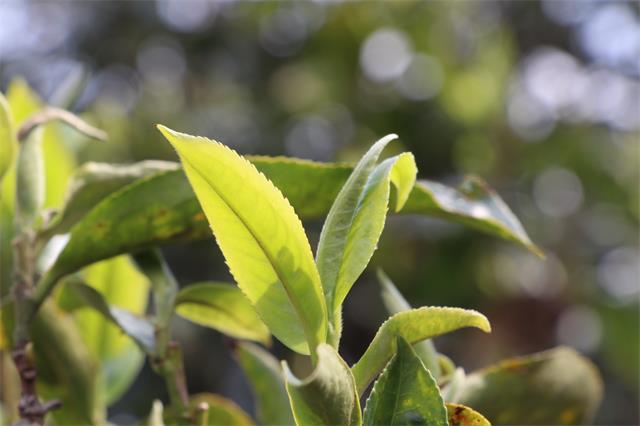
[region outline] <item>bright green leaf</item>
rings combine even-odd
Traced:
[[[190,401],[192,418],[196,419],[196,426],[252,426],[254,423],[248,415],[232,401],[221,396],[209,393],[204,393],[191,396]]]
[[[235,350],[235,356],[252,386],[256,406],[257,418],[260,423],[266,425],[290,425],[294,424],[288,397],[285,387],[283,372],[280,365],[275,357],[257,345],[247,342],[240,342]]]
[[[588,360],[570,348],[561,347],[552,350],[528,356],[506,360],[496,365],[475,372],[467,376],[460,394],[459,402],[474,408],[496,424],[505,425],[520,425],[524,423],[532,425],[573,425],[590,423],[603,395],[602,380],[595,366]]]
[[[472,409],[466,406],[458,404],[451,404],[447,403],[446,405],[449,423],[450,426],[491,426],[491,424],[483,415]]]
[[[182,317],[198,324],[215,329],[235,338],[253,340],[270,344],[270,335],[268,329],[260,319],[249,301],[239,288],[233,285],[217,283],[199,283],[190,285],[180,290],[175,301],[176,313]]]
[[[185,171],[203,209],[232,274],[239,286],[252,302],[263,320],[275,336],[294,351],[307,354],[326,340],[327,326],[326,310],[319,277],[307,238],[301,223],[290,204],[275,186],[250,163],[234,151],[217,142],[176,132],[160,126],[161,132],[172,144],[180,156]]]
[[[139,179],[163,171],[179,169],[178,163],[152,160],[127,165],[87,162],[74,173],[68,186],[63,207],[47,227],[46,231],[47,235],[68,232],[77,221],[84,216],[108,195]]]
[[[21,230],[34,226],[44,205],[45,199],[45,177],[44,162],[42,148],[42,129],[37,129],[30,134],[20,145],[16,166],[16,202],[15,219],[17,230]]]
[[[396,186],[398,195],[395,210],[400,210],[414,184],[417,171],[412,155],[407,153],[388,159],[376,166],[379,155],[387,144],[398,136],[388,135],[374,144],[356,166],[329,211],[320,236],[316,259],[329,315],[331,342],[337,348],[341,332],[341,306],[347,294],[370,260],[383,229],[389,202],[391,181]]]
[[[360,425],[362,420],[358,394],[357,395],[354,379],[348,366],[332,346],[323,344],[317,347],[317,356],[318,360],[315,370],[304,380],[297,379],[289,369],[287,363],[283,362],[286,380],[286,387],[296,424],[300,426],[323,425],[329,426],[336,425]]]
[[[13,163],[16,146],[15,136],[11,114],[8,103],[4,96],[0,93],[0,182]]]
[[[74,311],[74,316],[87,347],[101,361],[106,396],[108,403],[115,401],[132,383],[142,366],[144,356],[135,343],[108,319],[93,309],[86,308]],[[149,281],[133,265],[128,256],[122,256],[92,265],[81,272],[83,280],[101,294],[106,304],[119,310],[110,309],[111,312],[119,312],[117,317],[120,324],[124,321],[125,310],[135,315],[143,315],[146,310],[149,291]],[[145,346],[151,346],[152,342],[147,336],[149,332],[147,324],[134,320],[135,317],[126,319],[126,324],[135,325],[137,338],[141,339]]]
[[[364,412],[364,425],[370,426],[377,425],[414,425],[447,426],[447,412],[436,382],[407,341],[399,337],[396,344],[398,348],[397,352],[375,383],[366,404]]]
[[[424,307],[398,313],[382,324],[373,340],[361,358],[352,368],[359,394],[363,393],[372,380],[377,376],[396,351],[396,336],[400,336],[412,344],[420,341],[438,336],[465,327],[476,327],[486,332],[490,332],[490,326],[486,317],[476,311],[457,308],[439,307]]]
[[[411,310],[411,306],[402,295],[389,278],[380,268],[377,273],[382,289],[381,293],[384,305],[390,315],[405,311]],[[413,346],[416,352],[435,379],[438,380],[441,374],[438,358],[438,354],[432,341],[427,339],[417,343]]]

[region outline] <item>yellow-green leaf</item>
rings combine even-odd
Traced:
[[[384,148],[397,135],[388,135],[374,144],[356,166],[333,203],[321,232],[316,259],[328,310],[330,327],[330,339],[334,347],[338,347],[341,331],[341,306],[347,294],[370,260],[375,250],[385,222],[389,201],[391,182],[397,189],[397,193],[395,210],[399,211],[406,200],[414,184],[417,171],[413,156],[407,152],[388,159],[376,166],[380,154]]]
[[[396,354],[388,364],[376,382],[367,401],[364,413],[364,425],[370,426],[381,425],[414,425],[447,426],[447,412],[437,384],[411,346],[405,339],[398,337],[396,345],[398,349]]]
[[[16,146],[15,136],[11,114],[8,103],[4,96],[0,92],[0,182],[13,163]]]
[[[283,368],[285,372],[286,386],[293,414],[296,424],[300,426],[323,425],[327,426],[340,425],[345,426],[358,425],[362,423],[359,399],[350,369],[334,348],[326,344],[322,344],[317,349],[317,364],[310,376],[303,380],[297,379],[289,369],[287,363],[283,361]]]
[[[459,404],[453,404],[447,403],[446,405],[448,417],[448,422],[449,426],[491,426],[491,423],[480,413],[466,406]]]
[[[382,324],[373,340],[361,358],[352,368],[359,394],[363,393],[372,380],[377,376],[396,351],[396,336],[402,337],[411,344],[434,337],[465,327],[476,327],[486,332],[490,332],[490,326],[486,317],[476,311],[457,308],[439,307],[423,307],[398,313]]]
[[[326,340],[327,326],[326,310],[318,273],[302,224],[289,203],[275,186],[250,163],[231,149],[215,141],[179,133],[163,127],[159,127],[164,136],[170,141],[180,156],[186,174],[203,209],[232,274],[239,286],[252,302],[263,320],[278,339],[295,351],[307,354]]]
[[[196,425],[201,426],[251,426],[255,424],[248,415],[232,401],[221,396],[209,393],[204,393],[191,396],[190,398],[191,414],[192,418],[196,419]]]
[[[215,329],[235,338],[253,340],[269,344],[271,339],[268,329],[261,320],[245,295],[234,285],[219,283],[198,283],[187,286],[179,291],[175,301],[176,313],[182,317],[198,324]]]

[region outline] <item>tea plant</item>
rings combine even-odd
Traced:
[[[383,271],[378,271],[382,298],[390,314],[360,359],[351,367],[341,358],[342,305],[355,282],[369,264],[383,229],[388,211],[434,216],[457,222],[518,243],[535,253],[540,254],[508,207],[478,178],[467,178],[457,190],[431,181],[416,181],[417,169],[412,155],[407,152],[380,160],[383,149],[397,137],[390,135],[377,141],[354,167],[279,157],[243,157],[221,143],[157,126],[178,153],[181,163],[150,161],[129,165],[88,163],[73,172],[63,206],[51,212],[45,209],[47,157],[43,155],[43,124],[59,120],[91,138],[103,138],[103,133],[65,111],[45,107],[18,81],[0,101],[0,177],[2,181],[2,268],[3,380],[16,386],[3,388],[4,417],[32,424],[105,424],[107,406],[118,399],[133,382],[146,355],[155,372],[164,378],[170,399],[167,408],[157,400],[150,409],[148,424],[239,425],[251,424],[346,425],[417,424],[444,425],[529,424],[577,424],[589,422],[601,398],[600,379],[592,364],[572,350],[562,348],[511,360],[468,374],[439,352],[430,339],[468,326],[490,332],[489,319],[476,311],[447,307],[411,307]],[[229,400],[213,394],[189,394],[180,346],[172,339],[171,320],[176,315],[239,340],[232,351],[255,391],[256,416],[255,420]],[[165,243],[210,237],[212,231],[237,285],[209,282],[179,286],[157,247]],[[269,346],[272,335],[296,353],[309,357],[313,371],[301,379],[283,361],[281,365],[262,345]],[[326,216],[315,255],[300,221]],[[4,358],[9,347],[18,375],[13,374]],[[153,300],[153,310],[146,307],[149,292]]]

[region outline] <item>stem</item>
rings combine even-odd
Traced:
[[[171,342],[167,348],[163,359],[157,359],[153,362],[154,370],[164,378],[170,398],[170,408],[175,419],[178,421],[191,423],[189,408],[189,400],[184,371],[182,352],[179,345],[175,342]]]
[[[14,281],[12,289],[15,311],[14,346],[12,353],[12,357],[20,378],[21,388],[21,397],[18,405],[20,417],[25,420],[31,425],[43,425],[46,413],[60,406],[61,402],[57,400],[41,403],[37,395],[36,386],[36,378],[37,374],[33,358],[30,331],[31,319],[35,312],[35,304],[33,298],[34,288],[35,266],[34,238],[32,232],[26,231],[14,240],[13,244],[15,256],[14,273]]]

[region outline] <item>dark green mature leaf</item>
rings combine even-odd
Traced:
[[[260,423],[266,425],[293,425],[294,421],[285,385],[282,368],[275,357],[257,345],[246,342],[240,342],[235,350],[235,356],[251,384],[255,399],[257,418]]]
[[[569,425],[586,424],[590,422],[602,398],[602,381],[596,369],[591,362],[570,348],[561,347],[552,350],[528,356],[508,360],[468,375],[461,390],[459,402],[474,408],[496,424],[507,425],[520,425],[524,423],[532,425]]]
[[[275,336],[292,350],[314,356],[315,347],[326,341],[327,329],[327,314],[320,279],[304,229],[294,210],[278,189],[248,161],[223,144],[204,138],[191,136],[159,126],[160,130],[177,151],[192,187],[197,196],[231,272],[239,286],[255,307],[260,316]]]
[[[388,364],[374,385],[365,407],[363,424],[368,426],[379,425],[414,425],[447,426],[447,412],[436,382],[407,341],[398,336],[397,341],[398,350],[396,354]]]
[[[536,245],[532,243],[518,219],[495,191],[490,188],[486,182],[475,176],[467,176],[457,190],[436,182],[425,180],[418,181],[403,211],[407,213],[425,214],[460,223],[520,244],[537,255],[543,257],[543,253]]]
[[[269,331],[262,321],[249,301],[239,288],[233,285],[220,283],[196,283],[188,286],[180,290],[175,301],[176,313],[182,317],[198,324],[215,329],[235,338],[254,340],[267,344],[271,341]]]
[[[95,289],[75,279],[69,279],[65,284],[65,294],[63,297],[63,307],[67,310],[73,310],[86,305],[99,313],[137,343],[141,349],[148,353],[153,353],[155,345],[154,330],[153,325],[148,321],[128,311],[108,304],[102,295]]]
[[[118,164],[96,163],[92,162],[86,163],[77,170],[72,177],[66,192],[64,206],[48,225],[44,231],[46,235],[68,232],[75,223],[97,205],[105,197],[140,178],[164,171],[179,169],[179,164],[172,162],[150,160],[132,164]]]
[[[123,253],[142,250],[164,243],[181,239],[200,238],[210,235],[205,218],[189,185],[182,171],[163,172],[138,180],[107,197],[78,222],[71,230],[69,241],[51,268],[44,276],[39,285],[38,295],[41,300],[53,287],[58,279],[91,263]]]
[[[316,368],[309,377],[302,381],[296,378],[289,369],[286,362],[282,362],[286,379],[286,387],[296,424],[301,426],[320,425],[330,426],[335,425],[361,425],[361,413],[358,395],[356,389],[354,379],[349,368],[334,348],[326,344],[321,344],[317,349],[318,362]]]
[[[384,305],[390,315],[405,311],[411,310],[411,306],[402,295],[389,278],[380,268],[377,272],[378,280],[381,285],[382,289],[381,293]],[[416,352],[435,379],[438,380],[441,374],[438,356],[438,354],[432,341],[427,339],[417,343],[413,346]]]
[[[105,423],[106,409],[102,395],[98,362],[94,355],[90,353],[75,323],[69,314],[62,311],[51,302],[41,307],[32,324],[31,332],[36,356],[36,365],[38,373],[38,393],[46,399],[59,398],[62,402],[62,407],[51,412],[57,424],[66,425],[101,425]]]
[[[400,211],[414,184],[417,170],[413,156],[407,153],[388,159],[376,166],[380,154],[387,144],[398,136],[388,135],[374,144],[355,167],[352,173],[336,198],[329,211],[320,236],[316,258],[328,311],[330,327],[329,332],[329,340],[334,347],[338,347],[342,327],[341,306],[351,287],[370,261],[384,226],[389,202],[391,182],[395,185],[397,192],[395,211]]]
[[[486,317],[476,311],[457,308],[439,307],[424,307],[407,311],[401,312],[391,317],[382,324],[373,340],[359,361],[351,368],[357,385],[358,393],[361,395],[374,378],[379,374],[389,360],[396,353],[396,337],[399,336],[405,339],[411,344],[434,337],[465,327],[476,327],[486,332],[490,332],[490,326]]]
[[[209,227],[196,198],[182,170],[162,172],[140,179],[102,200],[72,229],[69,246],[48,275],[40,292],[46,293],[57,279],[86,265],[122,253],[135,251],[178,240],[203,238],[210,235]],[[464,224],[496,236],[517,242],[535,252],[540,251],[530,240],[513,214],[494,192],[475,177],[472,181],[480,184],[482,191],[457,190],[432,181],[420,181],[416,183],[401,213],[408,213],[439,217]],[[352,167],[347,165],[313,162],[289,157],[246,157],[279,188],[303,220],[319,218],[327,214],[335,198],[351,173]]]
[[[448,416],[449,426],[491,426],[491,423],[482,415],[476,411],[466,406],[458,404],[451,404],[447,403],[446,406]]]

